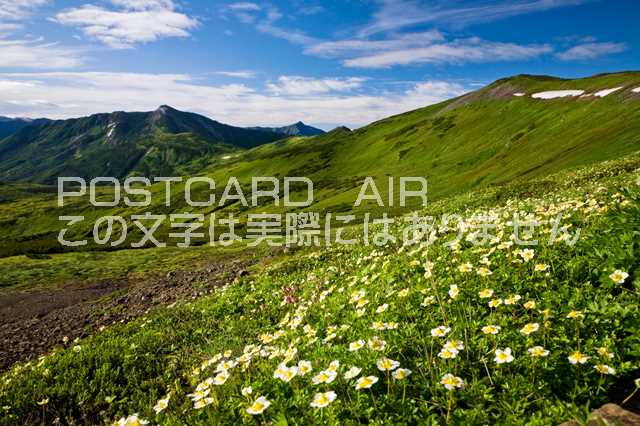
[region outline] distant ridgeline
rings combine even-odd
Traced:
[[[29,121],[22,119],[0,121],[0,130],[3,122],[8,137],[0,142],[0,181],[22,181],[53,184],[58,176],[76,176],[86,178],[101,176],[123,177],[129,175],[160,176],[187,174],[195,173],[208,165],[211,159],[217,155],[244,150],[292,136],[320,134],[324,131],[300,123],[280,128],[243,128],[226,125],[197,114],[179,111],[167,106],[162,106],[151,112],[116,112],[109,114],[98,114],[82,118],[56,121],[44,120]]]

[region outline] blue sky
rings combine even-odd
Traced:
[[[0,0],[0,115],[63,118],[117,110],[151,110],[162,104],[201,113],[220,121],[238,125],[281,125],[301,120],[326,129],[339,125],[357,127],[383,117],[460,95],[502,77],[522,73],[577,77],[603,72],[639,69],[640,2],[633,0],[370,0],[323,1],[301,0],[263,2],[234,1],[136,0]]]

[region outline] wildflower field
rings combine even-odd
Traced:
[[[381,247],[359,245],[295,250],[252,269],[248,275],[206,297],[154,310],[138,320],[105,328],[87,339],[60,343],[59,348],[35,361],[15,366],[0,378],[0,423],[8,425],[35,423],[140,425],[285,424],[519,424],[554,425],[571,419],[586,420],[591,410],[611,401],[629,408],[640,407],[640,313],[640,183],[638,176],[640,157],[635,156],[561,173],[537,181],[521,182],[449,198],[430,205],[427,214],[456,213],[463,221],[440,223],[413,244],[391,242]],[[535,218],[539,226],[514,231],[514,213],[521,218]],[[406,229],[397,224],[391,232],[398,236]]]

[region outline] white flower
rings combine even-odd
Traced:
[[[351,342],[349,345],[349,351],[356,351],[362,348],[367,343],[363,340],[356,340],[358,341]]]
[[[214,401],[214,399],[210,397],[205,397],[194,401],[194,409],[201,409],[207,406],[212,404]]]
[[[312,382],[317,385],[320,384],[326,383],[330,383],[335,380],[336,376],[337,378],[337,373],[334,371],[328,370],[324,370],[320,372],[317,375],[312,378]]]
[[[340,361],[338,360],[334,360],[328,365],[330,366],[326,369],[329,371],[337,372],[338,369],[340,365]]]
[[[356,366],[352,367],[344,373],[344,378],[348,380],[349,380],[356,377],[360,374],[361,370],[361,368],[355,367]]]
[[[484,289],[478,292],[480,298],[489,298],[493,296],[494,292],[492,289]]]
[[[517,303],[522,298],[521,296],[516,294],[511,297],[504,300],[504,303],[507,305],[513,305]]]
[[[443,326],[439,326],[431,330],[431,335],[434,337],[443,337],[447,335],[451,330],[451,328]]]
[[[439,357],[443,359],[453,359],[457,357],[458,351],[458,350],[453,348],[443,347],[439,353],[438,354]]]
[[[394,379],[398,380],[402,380],[409,376],[412,372],[411,370],[403,368],[398,368],[392,374]]]
[[[370,349],[377,351],[382,351],[385,349],[386,345],[386,341],[383,340],[378,337],[379,336],[375,336],[367,342]]]
[[[603,364],[598,364],[594,366],[595,370],[604,375],[611,375],[615,374],[615,369],[607,365]]]
[[[530,249],[525,249],[520,252],[520,255],[525,262],[527,262],[534,258],[534,250]]]
[[[629,277],[628,273],[620,270],[616,270],[611,274],[610,273],[609,278],[613,280],[615,283],[622,284]]]
[[[301,377],[312,371],[313,369],[311,362],[304,360],[300,360],[297,367],[298,373]]]
[[[513,358],[511,349],[507,347],[504,350],[498,349],[495,350],[495,355],[494,361],[499,364],[508,363],[512,362],[515,359]]]
[[[462,350],[465,348],[463,342],[459,340],[449,340],[444,344],[444,348],[450,349],[458,351]]]
[[[365,376],[367,377],[362,377],[357,380],[355,387],[356,390],[367,389],[369,388],[379,380],[377,377],[373,376]]]
[[[241,393],[244,397],[251,395],[253,392],[253,390],[251,386],[246,387],[242,388]]]
[[[281,380],[288,383],[296,376],[298,372],[297,367],[288,367],[283,363],[281,363],[274,372],[273,377]]]
[[[391,359],[384,357],[380,359],[379,359],[376,364],[377,368],[381,371],[390,371],[395,369],[399,367],[400,363]]]
[[[428,296],[427,297],[426,296],[420,305],[424,307],[434,304],[435,300],[435,296]]]
[[[464,381],[459,377],[453,376],[452,374],[448,373],[443,376],[440,382],[441,384],[445,386],[446,389],[451,390],[459,389],[464,387]]]
[[[465,263],[458,266],[458,270],[462,273],[467,273],[472,271],[473,270],[473,266],[469,263]]]
[[[457,285],[453,284],[455,285],[451,285],[449,290],[448,293],[451,298],[454,299],[459,295],[460,291]]]
[[[264,397],[260,396],[255,400],[253,404],[246,409],[247,413],[251,414],[252,415],[257,415],[262,413],[263,412],[270,406],[271,402]]]
[[[225,383],[229,377],[229,372],[226,370],[221,372],[216,375],[212,383],[218,386],[219,386]]]
[[[493,325],[489,325],[482,327],[482,329],[481,329],[484,334],[490,334],[495,335],[499,333],[501,329],[501,327],[500,326]]]
[[[543,272],[549,269],[550,266],[546,264],[536,264],[534,268],[535,271],[539,272]]]
[[[327,406],[336,399],[337,395],[334,391],[330,391],[322,393],[316,393],[310,405],[311,407],[318,408],[323,408]]]
[[[524,327],[520,329],[521,334],[529,335],[539,330],[539,324],[537,323],[529,323],[524,326]]]
[[[535,346],[533,347],[528,349],[528,353],[533,357],[544,357],[548,356],[549,353],[550,352],[541,346]]]
[[[579,364],[583,364],[587,362],[590,358],[589,356],[585,356],[585,355],[578,351],[577,351],[573,353],[568,357],[569,362],[574,365]]]
[[[158,400],[156,404],[153,408],[156,413],[157,414],[161,412],[167,408],[169,403],[170,395],[167,395],[165,398]]]

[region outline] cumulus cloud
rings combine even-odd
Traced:
[[[199,25],[197,20],[177,11],[174,3],[170,0],[111,0],[115,10],[89,4],[76,8],[66,10],[56,14],[53,20],[61,24],[80,28],[85,35],[101,42],[112,48],[121,49],[131,48],[140,43],[150,42],[169,37],[188,37],[193,29]]]
[[[598,57],[624,52],[628,46],[624,43],[601,42],[599,43],[595,42],[593,43],[587,43],[575,46],[563,52],[561,52],[556,55],[559,59],[567,61],[578,60],[583,60],[594,59]]]
[[[75,72],[51,72],[47,73],[0,73],[0,115],[18,115],[32,117],[64,118],[87,115],[93,113],[118,110],[152,110],[163,104],[169,104],[179,109],[197,112],[226,123],[245,126],[260,125],[282,125],[301,120],[327,128],[337,125],[357,127],[388,116],[438,102],[464,93],[467,89],[459,84],[443,81],[422,82],[408,88],[366,95],[357,93],[344,92],[345,86],[335,86],[329,91],[312,91],[307,94],[274,92],[267,88],[261,90],[242,84],[213,85],[203,84],[192,76],[179,74],[86,73]],[[333,79],[317,79],[325,82]]]

